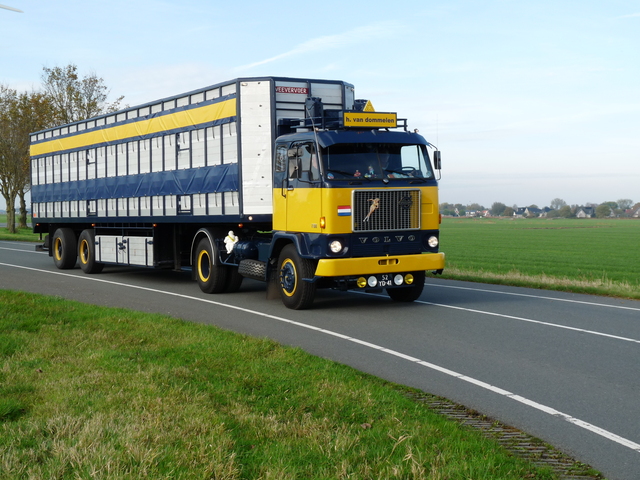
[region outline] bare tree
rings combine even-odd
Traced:
[[[618,200],[617,201],[618,207],[623,210],[625,210],[630,209],[633,204],[633,201],[630,199],[620,199]]]
[[[565,201],[564,200],[559,198],[556,198],[552,200],[549,207],[555,210],[559,210],[563,207],[567,205]]]
[[[13,118],[14,110],[17,99],[17,91],[0,84],[0,192],[3,196],[5,200],[7,213],[7,226],[10,233],[15,233],[15,201],[19,189],[17,177],[17,172],[18,166],[15,159],[20,156],[15,132],[13,128]]]
[[[81,78],[76,65],[70,64],[65,67],[43,68],[44,73],[42,79],[45,94],[50,98],[53,105],[55,115],[54,124],[63,124],[70,123],[105,113],[109,113],[118,110],[124,97],[119,97],[113,103],[108,103],[108,98],[110,91],[106,86],[103,79],[92,73]]]
[[[21,93],[0,84],[0,192],[5,199],[7,206],[7,225],[10,232],[15,232],[15,201],[18,196],[20,200],[20,227],[27,227],[27,211],[25,197],[30,188],[30,179],[29,134],[62,123],[68,123],[117,110],[123,97],[120,97],[112,103],[108,103],[109,90],[104,84],[103,79],[91,74],[80,78],[75,65],[71,64],[65,67],[44,68],[43,83],[43,92]]]
[[[7,225],[10,232],[15,233],[15,201],[17,196],[20,200],[19,228],[27,228],[27,213],[25,195],[30,189],[30,180],[29,133],[43,128],[51,116],[50,105],[42,93],[25,93],[19,94],[14,90],[0,85],[0,190],[7,204]]]

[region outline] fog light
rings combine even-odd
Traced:
[[[343,248],[341,242],[337,240],[334,240],[330,242],[329,247],[332,253],[339,253],[342,249]]]
[[[404,277],[406,285],[410,285],[413,284],[414,280],[414,278],[412,274],[408,274]]]
[[[439,242],[438,238],[434,236],[430,236],[428,240],[428,243],[429,247],[434,248],[435,248],[438,246]]]
[[[397,286],[399,286],[403,284],[403,276],[399,274],[394,276],[394,284]]]
[[[367,280],[363,277],[359,277],[357,280],[357,285],[359,288],[363,288],[366,287],[367,283]]]
[[[367,284],[368,282],[368,286],[372,288],[377,286],[378,281],[376,277],[374,276],[370,276],[368,279]]]

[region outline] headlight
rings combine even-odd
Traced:
[[[402,285],[404,280],[402,275],[401,274],[397,274],[394,278],[394,283],[397,287],[398,286]]]
[[[334,240],[329,243],[329,249],[334,253],[339,253],[343,248],[342,243],[338,240]]]
[[[368,283],[369,287],[373,288],[376,287],[376,286],[378,282],[376,277],[374,276],[370,276],[368,279]]]
[[[435,248],[438,246],[439,242],[438,238],[435,236],[430,236],[428,240],[428,243],[429,247],[434,248]]]

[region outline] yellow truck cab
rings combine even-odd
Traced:
[[[305,308],[316,286],[368,290],[385,288],[391,298],[400,301],[412,301],[418,298],[423,288],[426,271],[441,272],[444,267],[444,254],[438,252],[439,239],[438,186],[435,172],[428,155],[429,144],[420,134],[389,128],[396,126],[395,115],[349,111],[327,119],[320,116],[300,123],[299,128],[308,131],[286,134],[277,138],[275,147],[273,204],[274,208],[272,245],[276,250],[285,242],[295,246],[278,263],[279,283],[284,302],[294,308]],[[322,112],[320,99],[308,99],[307,111]],[[361,122],[353,123],[353,118],[363,118]],[[344,126],[347,121],[352,121],[353,127]],[[439,168],[439,151],[435,157]],[[384,127],[377,127],[382,120]]]

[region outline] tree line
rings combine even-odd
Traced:
[[[110,92],[103,79],[92,73],[81,76],[76,65],[70,64],[64,67],[43,68],[41,91],[20,92],[0,83],[0,191],[7,205],[7,225],[9,232],[16,233],[16,221],[19,228],[27,228],[27,209],[25,197],[30,189],[30,133],[60,125],[74,122],[98,115],[109,113],[118,110],[124,97],[120,97],[111,103],[107,102]],[[16,216],[15,200],[19,198],[19,215]]]
[[[487,212],[492,216],[512,217],[517,213],[526,210],[528,216],[538,216],[542,213],[548,218],[571,218],[576,216],[581,209],[588,208],[593,209],[593,214],[598,218],[604,218],[613,216],[618,217],[626,217],[631,216],[640,209],[640,203],[635,203],[630,199],[620,199],[616,201],[609,201],[598,204],[588,203],[584,205],[568,205],[565,201],[560,198],[555,198],[550,203],[548,207],[540,208],[534,204],[526,207],[510,206],[500,202],[494,202],[490,208],[486,208],[480,204],[474,203],[468,205],[445,203],[440,203],[440,214],[447,216],[467,216],[467,213],[476,212]]]

